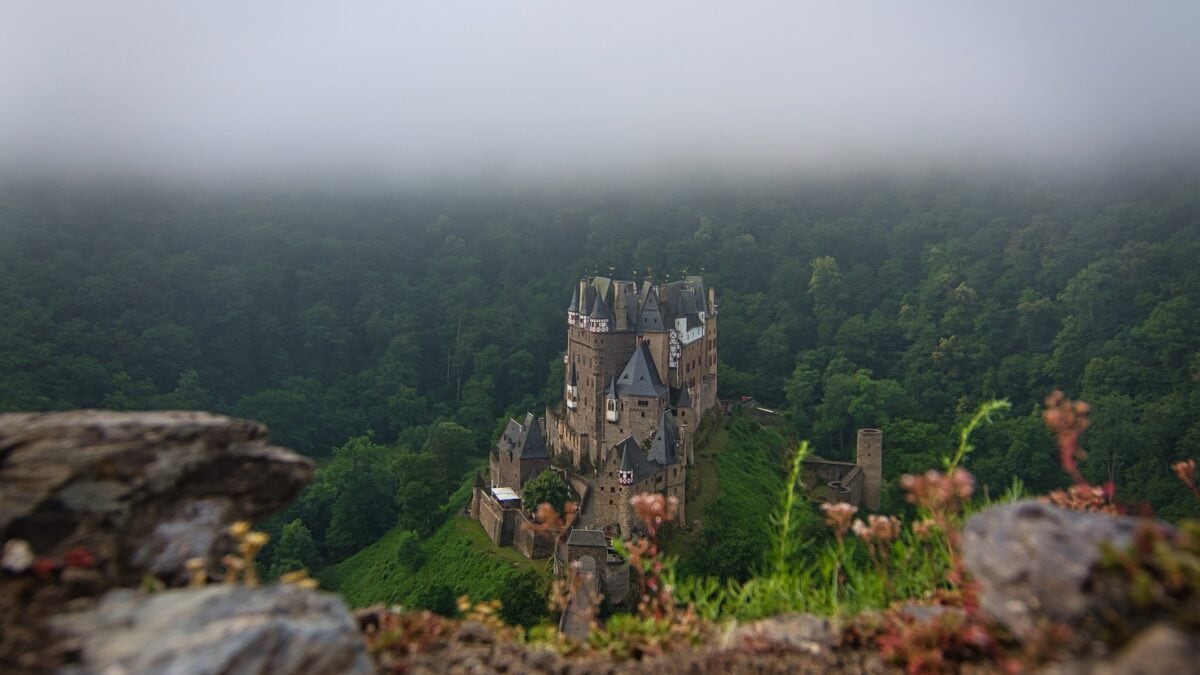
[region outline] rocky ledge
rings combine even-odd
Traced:
[[[145,661],[168,653],[149,649],[151,642],[180,647],[181,635],[197,646],[216,636],[248,631],[229,645],[256,640],[278,646],[309,644],[315,655],[324,654],[336,627],[354,628],[349,613],[339,597],[294,589],[252,589],[225,587],[174,590],[152,596],[111,589],[136,588],[149,578],[168,587],[186,584],[189,560],[200,559],[210,570],[234,546],[227,531],[234,522],[259,519],[285,508],[313,477],[312,461],[270,443],[264,425],[200,412],[143,412],[75,411],[61,413],[0,415],[0,540],[6,543],[0,582],[0,671],[48,668],[78,658],[83,672],[105,671],[105,664],[121,666],[120,672],[162,672],[160,661]],[[365,653],[355,631],[340,633],[355,648],[356,658],[334,649],[339,664],[361,664]],[[144,642],[142,660],[129,661],[120,646],[155,633],[160,639]],[[251,667],[260,661],[237,659],[242,666],[218,672],[279,672]],[[218,650],[203,649],[213,663],[221,663]],[[206,672],[193,660],[181,672]],[[110,646],[101,645],[102,636],[113,636]],[[74,612],[71,622],[60,617]]]
[[[606,672],[891,672],[873,638],[885,621],[954,623],[965,618],[964,608],[914,604],[840,623],[809,615],[786,615],[742,626],[707,626],[705,643],[632,659],[574,650],[553,651],[514,640],[511,629],[424,615],[395,615],[384,609],[360,612],[357,623],[338,596],[289,586],[248,587],[223,585],[182,588],[199,558],[210,570],[233,545],[230,524],[264,517],[285,508],[314,474],[311,461],[270,444],[263,425],[204,413],[178,412],[137,413],[81,412],[0,415],[0,538],[5,544],[0,579],[0,671],[55,670],[66,673],[197,673],[536,672],[559,673]],[[962,554],[984,620],[1019,648],[1057,638],[1055,658],[1041,660],[1045,672],[1184,673],[1200,658],[1200,591],[1193,585],[1178,586],[1180,564],[1194,576],[1200,537],[1195,528],[1178,530],[1153,520],[1080,513],[1030,501],[989,508],[969,520],[962,534]],[[423,639],[379,650],[373,661],[362,638],[388,621],[408,626]],[[974,672],[994,672],[1013,665],[984,660],[955,663]],[[132,590],[153,579],[154,593]],[[1189,557],[1171,558],[1181,541]]]

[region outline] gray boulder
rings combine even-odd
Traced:
[[[150,595],[128,590],[110,590],[91,610],[52,619],[52,628],[74,652],[76,662],[62,668],[61,673],[91,673],[223,675],[290,673],[324,674],[376,672],[354,620],[339,596],[284,585],[250,588],[224,584],[197,588],[171,590]]]
[[[1140,524],[1166,528],[1170,526],[1144,519],[1071,511],[1037,501],[1022,501],[987,509],[969,519],[963,530],[962,552],[965,566],[979,585],[980,606],[1017,635],[1026,638],[1034,636],[1039,619],[1068,624],[1079,633],[1087,633],[1092,625],[1120,612],[1124,594],[1122,589],[1100,582],[1097,567],[1104,542],[1119,549],[1129,547]]]
[[[109,585],[136,585],[147,573],[173,584],[186,579],[185,562],[194,556],[208,559],[211,568],[231,548],[224,532],[233,521],[257,519],[283,509],[313,477],[312,461],[269,443],[264,425],[200,412],[144,412],[76,411],[59,413],[0,415],[0,538],[26,540],[38,556],[56,556],[75,546],[87,547],[101,564],[100,572]]]

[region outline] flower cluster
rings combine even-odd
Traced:
[[[852,527],[853,533],[865,543],[870,557],[877,570],[886,580],[891,548],[891,542],[899,538],[901,531],[901,523],[899,519],[893,516],[869,515],[866,523],[860,519],[855,520]]]
[[[860,518],[854,521],[852,528],[854,534],[868,544],[875,542],[880,543],[888,543],[899,537],[901,529],[900,520],[893,516],[887,516],[869,515],[865,524]]]
[[[1172,465],[1172,469],[1181,482],[1190,490],[1197,499],[1200,499],[1200,487],[1197,486],[1195,475],[1196,471],[1196,461],[1193,459],[1183,461],[1179,461]]]
[[[1039,500],[1067,509],[1117,515],[1122,512],[1117,505],[1112,502],[1112,493],[1105,487],[1082,484],[1076,484],[1065,490],[1054,490]]]
[[[649,537],[655,538],[660,527],[664,524],[674,519],[678,508],[678,499],[673,496],[669,497],[655,493],[642,493],[631,498],[630,503],[635,513],[646,529]]]
[[[227,531],[237,544],[238,555],[231,554],[223,556],[221,560],[225,572],[220,580],[232,584],[240,582],[247,586],[256,586],[259,581],[254,559],[270,539],[269,535],[263,532],[253,530],[249,521],[238,521],[231,525]],[[189,576],[189,586],[202,586],[209,581],[206,559],[198,557],[187,560],[186,566]],[[297,583],[302,586],[310,586],[306,583]]]
[[[578,512],[577,504],[573,502],[566,502],[563,513],[559,514],[552,504],[544,502],[536,506],[534,522],[523,524],[522,527],[541,535],[556,537],[568,530],[577,518]]]
[[[954,513],[960,510],[974,492],[974,479],[969,472],[961,468],[954,468],[949,475],[933,470],[921,475],[904,475],[899,483],[908,493],[906,498],[909,502],[926,509],[935,515],[939,514]]]
[[[846,534],[851,527],[853,517],[857,512],[857,507],[848,503],[838,502],[822,504],[820,508],[825,515],[825,523],[832,528],[839,543],[843,541]]]
[[[1056,390],[1045,398],[1044,421],[1057,436],[1060,452],[1060,462],[1065,471],[1079,484],[1086,485],[1087,481],[1079,471],[1077,462],[1085,458],[1086,454],[1078,443],[1079,436],[1089,425],[1088,413],[1090,409],[1087,403],[1072,401],[1065,396],[1061,390]]]

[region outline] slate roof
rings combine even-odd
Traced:
[[[609,309],[602,296],[598,294],[596,297],[589,315],[589,319],[593,320],[604,319],[608,319],[611,323],[614,319],[613,314]]]
[[[572,296],[568,306],[567,311],[571,313],[575,313],[578,312],[579,301],[578,284],[574,285]]]
[[[616,378],[611,378],[609,387],[606,390],[606,398],[614,399],[617,398],[616,385]]]
[[[701,276],[689,276],[682,280],[656,285],[648,279],[639,283],[598,276],[584,278],[573,290],[572,300],[568,310],[593,318],[609,318],[612,331],[660,332],[672,329],[676,319],[685,318],[690,329],[701,325],[700,312],[708,312],[707,291]]]
[[[688,387],[686,386],[677,389],[672,387],[671,392],[672,404],[676,407],[690,407],[692,404]]]
[[[632,471],[634,481],[636,482],[653,475],[657,470],[647,459],[641,447],[632,436],[628,436],[614,447],[621,454],[620,471]]]
[[[634,351],[625,367],[616,380],[617,393],[623,396],[658,397],[668,392],[668,387],[663,384],[659,376],[647,344],[642,342]]]
[[[550,457],[540,426],[532,413],[527,413],[524,424],[510,418],[498,444],[498,450],[514,452],[517,459],[546,459]]]
[[[646,294],[639,317],[639,326],[640,330],[661,331],[665,329],[664,319],[660,310],[657,294],[651,287]]]
[[[607,549],[608,543],[603,531],[599,530],[585,529],[577,528],[572,530],[568,536],[567,541],[567,546],[603,547]]]
[[[670,413],[664,412],[659,421],[659,425],[651,441],[648,459],[663,466],[673,465],[679,461],[679,436],[673,417]]]

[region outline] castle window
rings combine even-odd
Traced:
[[[639,407],[644,407],[648,406],[648,401],[644,400],[638,400],[638,403],[637,401]],[[643,415],[644,417],[644,412]]]

